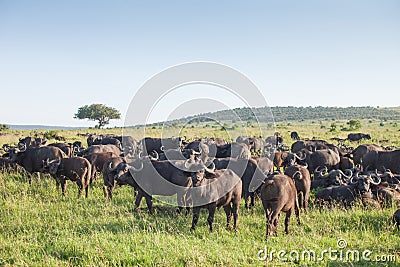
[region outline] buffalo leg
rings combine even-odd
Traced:
[[[66,193],[66,188],[67,186],[66,181],[65,179],[61,179],[61,184],[62,196],[65,197]]]
[[[78,197],[79,199],[81,195],[83,190],[83,186],[82,182],[78,180],[77,182],[78,188]]]
[[[289,234],[289,228],[290,218],[292,214],[293,210],[294,209],[290,209],[290,210],[286,212],[285,223],[285,233],[288,234]]]
[[[148,210],[150,214],[153,214],[153,207],[152,196],[146,194],[145,197],[146,202],[148,209]]]
[[[143,197],[143,193],[140,191],[139,191],[136,197],[135,204],[135,208],[138,208],[140,205],[140,203]]]
[[[215,203],[210,203],[208,208],[209,212],[209,217],[208,215],[207,221],[209,225],[210,232],[214,231],[213,230],[213,224],[214,218],[216,207],[216,203],[214,202]]]
[[[38,180],[38,184],[40,184],[41,177],[40,176],[40,172],[37,172]]]
[[[226,205],[223,207],[226,214],[227,222],[226,227],[229,231],[230,227],[230,223],[232,220],[232,210],[231,205],[229,202],[228,205]]]
[[[255,206],[255,194],[256,193],[252,192],[250,194],[251,201],[250,206],[253,207]]]
[[[234,202],[232,204],[232,208],[234,223],[234,229],[236,232],[237,228],[238,221],[239,209],[240,201],[236,202],[238,203]]]
[[[191,230],[195,230],[199,217],[200,213],[200,207],[194,207],[193,210],[193,216]]]
[[[88,196],[89,184],[85,184],[85,197],[88,198]]]

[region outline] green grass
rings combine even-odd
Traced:
[[[149,266],[233,266],[252,265],[259,266],[267,264],[257,259],[257,252],[266,245],[269,250],[298,250],[311,249],[319,253],[324,249],[337,249],[336,243],[339,238],[346,239],[349,249],[368,250],[374,251],[372,255],[385,254],[397,254],[397,263],[385,263],[394,266],[400,263],[400,235],[389,222],[395,207],[383,210],[364,209],[359,206],[347,211],[338,207],[331,210],[325,209],[312,209],[308,215],[302,215],[302,225],[298,226],[293,217],[290,235],[283,235],[283,218],[281,218],[278,237],[271,237],[265,241],[265,215],[259,200],[251,211],[241,208],[238,233],[225,230],[225,216],[222,209],[218,210],[215,219],[215,232],[209,233],[206,221],[206,213],[202,212],[197,230],[193,233],[189,230],[191,223],[191,216],[177,215],[174,208],[155,201],[158,208],[154,215],[148,215],[144,202],[139,210],[133,210],[133,189],[129,187],[117,188],[112,202],[104,200],[100,181],[91,188],[89,198],[77,199],[77,186],[69,182],[66,197],[62,198],[51,178],[43,178],[40,185],[34,182],[31,186],[27,183],[27,177],[22,174],[0,174],[0,266],[110,266],[132,265]],[[329,261],[317,262],[299,261],[301,265],[325,266]],[[282,263],[277,258],[269,263],[275,265]],[[357,264],[369,265],[366,261]]]
[[[271,237],[265,241],[265,216],[260,201],[256,201],[256,208],[246,211],[242,205],[238,233],[225,230],[225,215],[222,209],[217,211],[215,219],[215,232],[209,233],[206,221],[206,212],[202,212],[196,232],[190,232],[191,216],[177,215],[174,207],[155,201],[158,208],[154,215],[148,215],[144,201],[139,210],[134,210],[133,188],[127,187],[116,188],[113,201],[104,201],[101,181],[97,181],[90,190],[88,199],[77,199],[77,186],[69,181],[65,199],[56,189],[55,182],[50,178],[43,178],[40,185],[35,182],[30,186],[24,173],[0,173],[0,266],[204,266],[266,266],[285,265],[322,266],[331,265],[335,266],[354,265],[376,266],[378,263],[360,262],[350,263],[326,260],[321,262],[308,261],[282,262],[275,257],[272,262],[259,261],[256,254],[266,245],[269,250],[315,250],[318,256],[324,249],[337,249],[337,239],[345,239],[348,244],[348,249],[369,250],[373,251],[371,258],[383,254],[396,254],[396,262],[381,263],[381,266],[398,266],[400,262],[400,233],[396,231],[389,221],[396,207],[380,210],[363,208],[359,205],[347,211],[339,207],[329,209],[320,209],[312,208],[308,215],[302,214],[302,223],[299,227],[293,217],[290,235],[283,235],[283,226],[284,214],[281,218],[278,237]],[[330,119],[321,121],[281,122],[277,124],[277,128],[289,146],[293,142],[289,137],[291,131],[298,131],[301,137],[328,139],[332,137],[346,137],[348,132],[329,133]],[[380,140],[390,139],[382,145],[400,145],[399,130],[394,121],[386,121],[382,127],[379,120],[363,120],[360,132],[371,133],[373,139],[368,143],[380,143]],[[188,138],[210,136],[230,136],[220,128],[199,123],[193,128],[178,129],[180,133]],[[0,143],[17,142],[18,138],[34,134],[30,131],[5,131],[0,136]],[[78,132],[99,132],[99,130],[88,130],[84,131],[59,131],[59,135],[66,137],[68,141],[80,140],[85,142],[85,137],[77,137]],[[147,136],[160,136],[162,128],[157,127],[146,130]],[[258,135],[256,126],[247,128],[248,135]],[[140,138],[141,129],[133,129],[130,133],[136,138]],[[120,134],[122,129],[108,129],[100,132]],[[335,121],[339,130],[341,125],[346,126],[346,121]],[[173,133],[177,129],[167,129]]]

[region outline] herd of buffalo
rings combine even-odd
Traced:
[[[213,222],[216,209],[222,206],[226,214],[228,229],[233,217],[233,227],[236,231],[240,202],[244,198],[245,208],[254,206],[255,198],[260,197],[266,216],[266,234],[277,233],[280,212],[286,213],[285,224],[285,232],[289,233],[290,218],[294,211],[300,225],[300,211],[307,213],[310,194],[314,194],[313,202],[314,206],[335,204],[350,207],[356,202],[366,205],[380,208],[389,207],[400,203],[400,150],[389,150],[375,144],[360,144],[355,148],[344,145],[343,139],[334,138],[338,145],[322,140],[301,140],[297,132],[291,132],[291,138],[295,140],[290,149],[285,143],[282,137],[277,133],[265,139],[258,137],[239,136],[234,142],[228,142],[222,138],[202,138],[191,140],[179,137],[165,138],[154,138],[146,137],[139,141],[129,136],[101,135],[87,134],[87,146],[81,142],[48,144],[47,139],[30,137],[19,139],[19,143],[15,145],[3,144],[4,153],[0,160],[0,169],[8,171],[22,166],[29,175],[29,183],[32,183],[32,174],[37,173],[40,182],[40,173],[48,173],[55,179],[57,188],[61,185],[62,196],[66,195],[66,180],[74,181],[78,186],[78,198],[84,189],[87,198],[91,183],[99,176],[103,177],[104,192],[105,198],[112,199],[114,190],[117,185],[129,185],[135,188],[135,205],[137,208],[144,197],[150,214],[153,210],[152,195],[175,196],[179,210],[193,208],[192,230],[194,230],[198,221],[201,208],[208,209],[208,222],[210,231],[213,231]],[[349,140],[358,141],[372,137],[360,133],[349,135]],[[400,231],[400,208],[393,216],[393,221]]]

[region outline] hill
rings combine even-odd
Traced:
[[[272,111],[274,122],[291,121],[318,120],[323,119],[341,120],[358,119],[396,120],[400,120],[400,108],[396,107],[390,108],[378,108],[368,106],[362,107],[324,107],[320,106],[314,107],[295,107],[291,106],[283,107],[278,106],[276,107],[244,108],[236,108],[232,110],[224,110],[215,112],[205,113],[171,121],[171,123],[184,123],[188,121],[199,122],[204,122],[213,120],[220,121],[230,121],[234,122],[239,119],[243,121],[255,121],[257,119],[263,122],[270,122],[271,118],[270,115]]]

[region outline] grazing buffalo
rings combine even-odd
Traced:
[[[368,169],[371,170],[377,169],[380,170],[384,168],[390,169],[392,172],[396,173],[400,173],[400,150],[396,150],[394,151],[371,151],[364,155],[363,159],[362,160],[362,165],[365,171]]]
[[[300,140],[300,138],[297,132],[296,131],[292,131],[290,135],[291,139],[296,140]]]
[[[63,158],[67,158],[67,155],[58,148],[54,147],[43,146],[43,147],[23,149],[21,150],[17,148],[11,149],[9,153],[10,153],[10,158],[12,162],[16,163],[24,168],[29,174],[29,183],[32,184],[32,173],[38,173],[38,180],[40,183],[40,172],[44,172],[43,165],[43,161],[48,160],[46,159],[53,160],[57,160]]]
[[[293,165],[286,168],[284,174],[290,177],[294,180],[296,189],[297,190],[299,207],[300,209],[303,208],[306,214],[308,211],[308,202],[310,194],[311,186],[311,177],[309,172],[306,167],[299,165],[295,164],[297,165]]]
[[[356,133],[350,133],[347,138],[349,141],[353,141],[354,142],[359,141],[363,139],[370,140],[371,138],[370,134]]]
[[[90,184],[95,180],[97,173],[97,172],[101,172],[106,161],[110,158],[116,158],[120,155],[118,155],[112,152],[105,152],[101,153],[94,153],[84,156],[91,164],[92,166],[92,170],[91,172],[92,176],[90,180]]]
[[[91,177],[91,164],[87,159],[79,157],[74,157],[72,158],[63,158],[50,161],[49,160],[43,161],[44,167],[49,169],[49,173],[61,184],[62,188],[62,195],[65,196],[66,192],[66,180],[70,180],[76,182],[78,189],[78,199],[81,195],[84,188],[85,190],[85,196],[87,199],[88,195],[89,184]]]
[[[266,217],[266,237],[268,237],[272,231],[277,235],[277,230],[279,222],[279,217],[281,212],[286,212],[285,225],[285,233],[288,234],[289,232],[289,225],[291,214],[295,211],[299,225],[300,223],[300,218],[298,201],[297,196],[297,192],[294,181],[289,176],[282,174],[273,174],[267,177],[265,182],[261,188],[261,198],[263,206],[265,211]]]
[[[197,163],[186,165],[188,171],[191,175],[193,187],[191,194],[193,199],[204,204],[198,206],[194,204],[193,211],[193,217],[191,230],[195,230],[199,217],[201,208],[207,208],[209,213],[207,221],[209,225],[210,232],[213,232],[213,226],[214,216],[216,208],[223,207],[226,214],[227,220],[226,226],[228,230],[233,216],[234,222],[234,230],[236,230],[237,226],[240,202],[242,193],[242,183],[239,177],[231,170],[218,170],[216,171],[208,169],[200,160],[200,164]]]

